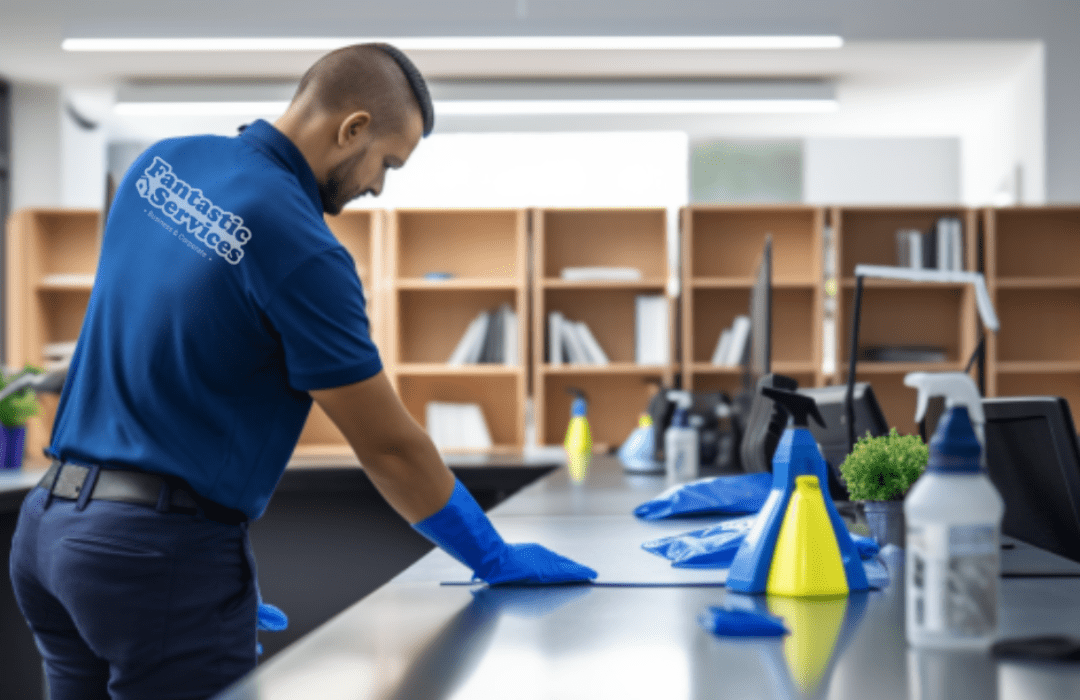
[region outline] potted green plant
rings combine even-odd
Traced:
[[[873,437],[868,434],[859,440],[840,467],[852,500],[863,502],[868,526],[872,535],[883,545],[889,543],[904,547],[903,499],[910,488],[924,471],[929,457],[928,447],[919,435],[899,435],[896,428],[892,428],[888,435]]]
[[[0,402],[0,424],[4,430],[0,442],[0,469],[21,469],[25,447],[26,422],[41,411],[41,405],[32,389],[28,388],[5,397]],[[37,374],[43,372],[41,368],[27,366],[25,370]],[[8,384],[9,379],[0,375],[0,390]]]

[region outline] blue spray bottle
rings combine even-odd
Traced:
[[[794,596],[836,595],[869,588],[859,554],[827,490],[827,467],[808,428],[809,415],[824,427],[824,422],[813,399],[798,393],[765,387],[761,391],[786,409],[792,420],[778,444],[772,463],[773,487],[753,526],[742,543],[731,566],[726,583],[727,589],[747,593],[775,593]],[[830,561],[830,554],[819,554],[824,544],[829,552],[840,561]]]

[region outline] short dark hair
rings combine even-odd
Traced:
[[[347,46],[328,53],[311,66],[301,79],[294,100],[310,89],[314,91],[313,100],[318,107],[328,112],[362,109],[371,112],[375,129],[400,128],[404,120],[405,106],[414,103],[421,113],[423,124],[423,136],[430,135],[434,125],[434,108],[425,80],[414,64],[398,49],[388,44],[367,43]]]

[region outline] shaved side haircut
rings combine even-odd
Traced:
[[[407,112],[410,107],[418,108],[423,119],[423,136],[430,135],[434,124],[434,112],[431,98],[425,81],[418,69],[400,50],[388,44],[368,43],[343,47],[325,55],[309,68],[300,81],[293,101],[310,90],[313,104],[324,112],[332,114],[362,110],[372,114],[372,126],[379,133],[403,129]]]

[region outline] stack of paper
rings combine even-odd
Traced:
[[[747,316],[741,315],[736,318],[731,326],[723,330],[719,338],[711,360],[713,365],[726,366],[738,366],[745,362],[749,346],[749,341],[751,326],[751,319]]]
[[[577,364],[609,365],[610,360],[585,322],[575,322],[567,318],[561,312],[551,312],[548,319],[549,337],[549,362],[556,365],[566,363]]]
[[[450,449],[490,449],[492,445],[491,437],[480,406],[472,403],[453,403],[432,401],[426,404],[426,428],[436,447],[441,450]]]
[[[561,279],[572,281],[592,281],[596,280],[611,281],[638,281],[643,277],[639,269],[626,267],[566,267],[561,270]]]
[[[647,365],[665,365],[670,363],[670,356],[668,304],[667,297],[663,295],[637,295],[636,300],[635,337],[635,359],[638,364]]]
[[[501,363],[509,365],[519,364],[518,319],[516,312],[507,304],[503,304],[498,309],[482,312],[469,325],[447,362],[451,365],[459,365],[481,363]]]

